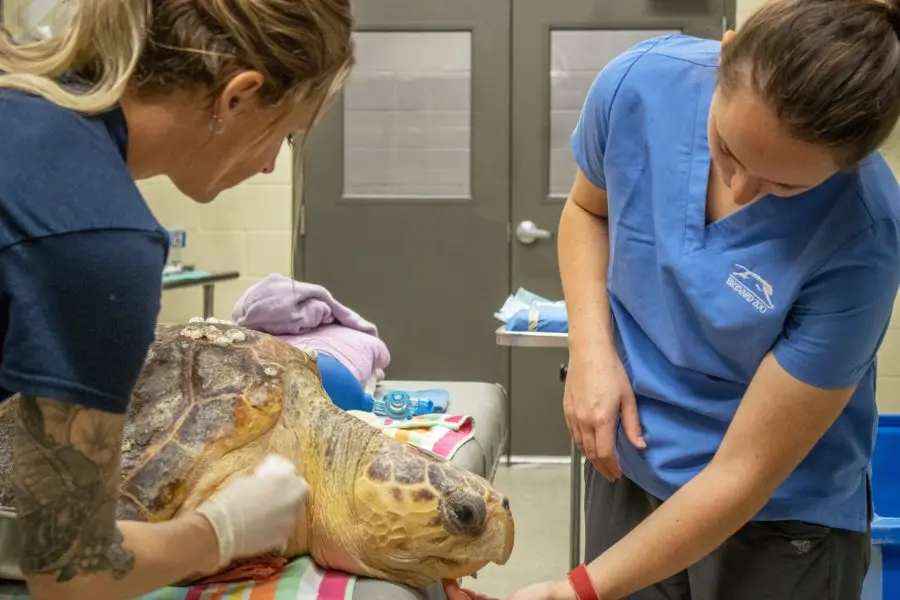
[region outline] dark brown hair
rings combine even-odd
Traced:
[[[826,147],[834,151],[842,167],[851,167],[879,148],[887,139],[900,117],[900,0],[769,0],[740,27],[731,43],[723,46],[718,77],[721,90],[728,93],[747,83],[774,111],[789,133],[797,139]]]
[[[354,63],[350,0],[79,0],[67,31],[50,39],[16,45],[10,38],[0,35],[0,88],[14,88],[41,95],[57,104],[86,114],[102,112],[116,105],[127,88],[149,93],[166,93],[178,90],[200,90],[214,96],[240,70],[258,70],[265,78],[260,94],[261,105],[276,106],[303,99],[321,105],[341,87]],[[92,87],[86,91],[75,91],[59,84],[58,77],[67,72],[83,77]]]

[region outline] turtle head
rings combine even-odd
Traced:
[[[511,554],[514,537],[514,524],[508,500],[484,479],[409,445],[389,440],[380,444],[380,448],[360,471],[355,484],[355,509],[360,533],[357,569],[374,576],[419,588],[440,580],[474,575],[488,563],[505,564]]]

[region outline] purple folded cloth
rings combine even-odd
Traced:
[[[337,301],[327,289],[320,285],[293,280],[280,274],[271,274],[245,291],[233,307],[232,320],[242,326],[275,335],[304,333],[319,326],[335,323],[378,337],[377,327]]]
[[[295,346],[304,345],[326,353],[343,363],[363,385],[374,375],[381,377],[390,360],[390,354],[384,342],[379,339],[376,326],[336,300],[325,287],[312,283],[296,281],[279,274],[272,274],[245,291],[233,307],[232,320],[240,326],[278,336]]]
[[[390,358],[387,348],[381,340],[371,335],[340,325],[326,325],[303,334],[295,335],[282,335],[278,337],[297,347],[306,345],[331,356],[345,365],[364,388],[374,373],[380,381],[384,376],[383,371],[388,365]]]

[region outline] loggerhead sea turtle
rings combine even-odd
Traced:
[[[159,325],[132,397],[124,433],[118,517],[127,520],[162,521],[196,507],[236,474],[251,472],[270,451],[292,460],[311,486],[305,516],[293,531],[284,556],[310,555],[320,566],[422,588],[442,578],[457,578],[473,574],[490,562],[505,564],[512,549],[515,528],[507,500],[485,480],[410,445],[393,439],[359,419],[338,409],[324,393],[313,350],[300,350],[275,337],[220,321],[195,319],[188,323]],[[0,404],[0,452],[10,452],[15,399]],[[0,461],[0,505],[13,512],[13,489],[7,461]]]

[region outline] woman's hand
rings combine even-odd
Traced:
[[[575,600],[575,595],[567,581],[560,582],[544,582],[532,585],[522,589],[511,595],[507,600]],[[444,580],[443,584],[448,600],[497,600],[473,591],[460,588],[457,580]]]
[[[562,582],[543,582],[529,586],[511,595],[508,600],[577,600],[573,590],[567,581]]]
[[[568,428],[576,444],[582,453],[607,480],[614,481],[623,475],[615,454],[615,429],[617,417],[621,413],[624,429],[630,442],[640,449],[647,447],[642,435],[634,393],[621,360],[612,352],[606,357],[593,352],[579,358],[574,351],[570,359],[565,387],[563,406]]]
[[[448,600],[496,600],[470,590],[461,588],[459,582],[454,579],[447,579],[442,581],[444,590]]]

